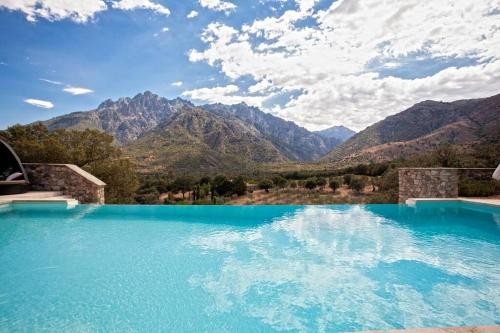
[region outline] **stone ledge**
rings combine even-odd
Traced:
[[[70,196],[82,203],[87,203],[104,204],[105,200],[104,191],[105,183],[89,173],[75,165],[69,164],[54,164],[32,163],[24,163],[23,165],[27,172],[32,189],[38,191],[62,191],[65,195]]]

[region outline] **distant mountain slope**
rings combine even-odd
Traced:
[[[188,101],[180,99],[169,100],[154,94],[148,91],[137,95],[132,98],[121,98],[116,101],[107,100],[99,105],[97,109],[85,112],[76,112],[54,118],[47,121],[43,122],[49,129],[63,128],[70,129],[78,129],[91,128],[101,130],[113,135],[118,143],[123,145],[132,142],[144,133],[154,128],[167,119],[182,108],[195,106]]]
[[[223,170],[236,171],[246,170],[256,163],[265,162],[281,162],[287,160],[275,146],[263,137],[260,132],[234,117],[223,117],[207,111],[201,108],[187,107],[181,110],[152,130],[142,135],[139,139],[124,147],[126,153],[133,157],[146,168],[165,168],[174,170],[178,173],[195,171],[201,173]]]
[[[342,142],[346,141],[347,140],[357,133],[356,132],[344,126],[335,126],[322,130],[313,132],[325,138],[334,138],[338,139]]]
[[[455,101],[450,103],[427,101],[416,104],[408,109],[368,127],[334,149],[320,160],[326,162],[342,161],[348,163],[388,160],[426,151],[444,143],[457,144],[472,143],[495,138],[500,132],[500,94],[487,98]]]
[[[287,157],[292,160],[311,161],[316,160],[327,153],[334,147],[341,143],[340,139],[333,137],[323,137],[304,128],[299,126],[293,122],[285,120],[242,103],[233,105],[214,104],[201,106],[205,109],[215,114],[226,117],[231,115],[256,128],[264,137],[270,141]]]

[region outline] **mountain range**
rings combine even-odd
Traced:
[[[244,171],[263,163],[277,163],[295,161],[330,163],[341,165],[385,161],[425,152],[445,143],[465,146],[488,140],[497,140],[500,132],[500,94],[492,97],[451,102],[423,101],[401,112],[380,121],[357,133],[343,126],[336,126],[320,131],[312,132],[296,124],[242,103],[233,105],[213,104],[197,106],[186,100],[179,98],[170,100],[147,91],[132,98],[126,97],[113,101],[108,99],[91,111],[77,112],[57,117],[43,122],[50,128],[82,129],[87,128],[97,129],[113,135],[117,144],[122,146],[125,154],[135,159],[144,170],[174,170],[178,172],[194,172],[205,173],[219,170]]]
[[[397,114],[388,117],[368,127],[336,147],[320,160],[324,162],[340,162],[344,164],[353,164],[371,161],[385,161],[422,153],[433,149],[442,144],[449,144],[467,147],[481,142],[499,140],[500,130],[500,94],[486,98],[463,100],[452,102],[423,101]]]
[[[207,171],[222,169],[240,170],[259,163],[271,163],[289,161],[315,161],[322,157],[343,141],[345,130],[341,130],[342,135],[336,136],[333,132],[327,135],[312,132],[295,124],[242,103],[233,105],[214,104],[198,106],[180,98],[169,100],[147,91],[132,98],[126,97],[114,101],[107,99],[94,110],[72,113],[54,118],[43,122],[50,129],[62,128],[71,129],[97,129],[113,135],[117,144],[122,146],[125,153],[136,159],[140,165],[147,169],[164,167],[187,171],[195,169]]]

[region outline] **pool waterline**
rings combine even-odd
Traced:
[[[500,324],[499,260],[500,256],[500,209],[453,203],[428,203],[410,207],[403,205],[248,206],[104,206],[81,205],[68,209],[60,205],[36,205],[14,204],[0,214],[0,330],[50,328],[54,330],[155,331],[281,331],[346,331],[424,327]]]

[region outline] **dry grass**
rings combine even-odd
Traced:
[[[263,190],[259,190],[230,200],[224,203],[231,205],[266,205],[295,204],[328,204],[351,203],[366,203],[373,194],[371,186],[367,186],[362,194],[355,194],[344,185],[334,193],[328,188],[312,190],[308,190],[304,188],[299,188],[271,189],[268,194]]]

